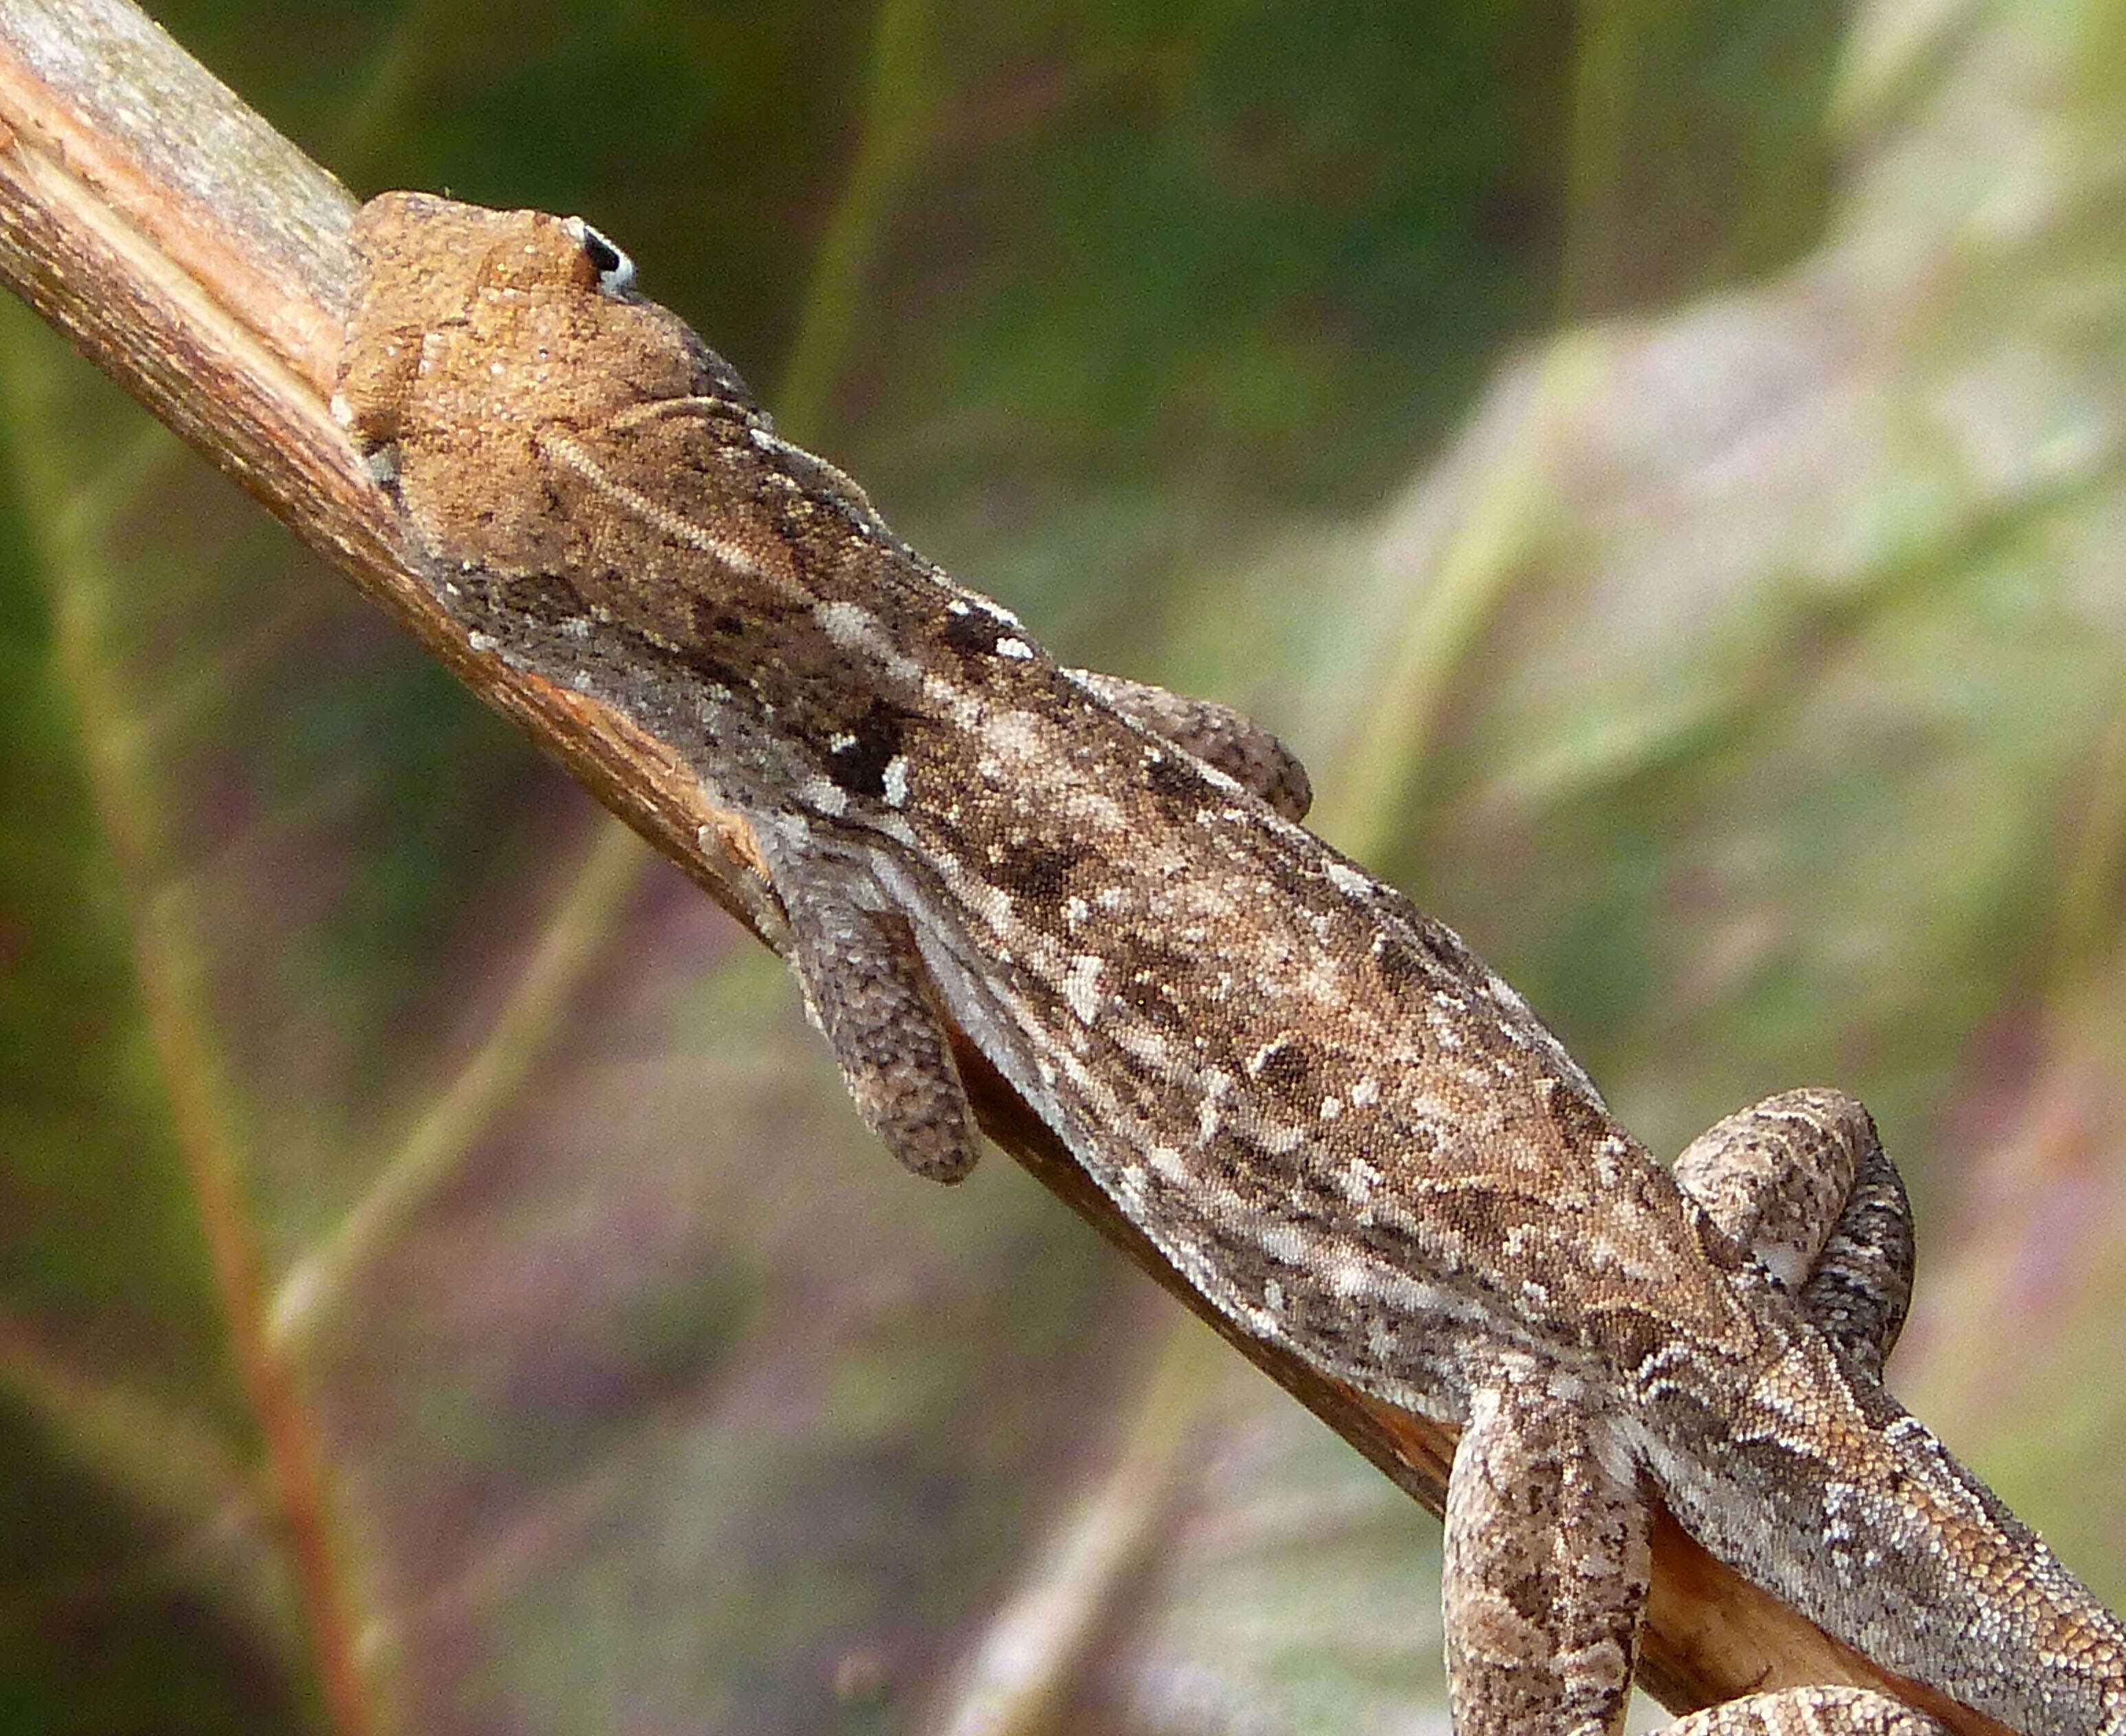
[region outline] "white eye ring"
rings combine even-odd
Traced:
[[[579,217],[571,216],[564,220],[565,229],[582,248],[596,268],[600,291],[610,296],[625,296],[634,289],[636,269],[631,258],[602,234]]]

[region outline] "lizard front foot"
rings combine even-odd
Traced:
[[[945,1183],[958,1182],[972,1170],[979,1157],[978,1135],[945,1025],[905,919],[858,906],[832,889],[811,887],[803,870],[778,873],[775,881],[791,925],[791,955],[813,1021],[828,1038],[851,1097],[864,1123],[901,1164],[917,1175]]]

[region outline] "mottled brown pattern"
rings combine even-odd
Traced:
[[[778,438],[734,373],[671,315],[635,294],[617,253],[575,221],[391,194],[366,207],[338,411],[398,498],[440,599],[512,664],[596,696],[684,758],[717,807],[745,817],[789,920],[788,954],[868,1126],[911,1169],[947,1180],[966,1172],[976,1146],[945,1028],[954,1024],[1176,1268],[1234,1322],[1378,1399],[1465,1426],[1450,1494],[1448,1597],[1458,1729],[1467,1736],[1613,1729],[1645,1594],[1646,1515],[1656,1496],[1706,1548],[1856,1649],[2034,1736],[2126,1734],[2126,1632],[1875,1380],[1910,1275],[1902,1197],[1859,1107],[1832,1092],[1794,1094],[1724,1123],[1693,1149],[1689,1194],[1613,1121],[1594,1086],[1543,1024],[1449,932],[1301,829],[1305,775],[1273,740],[1232,712],[1056,665],[1011,617],[901,545],[848,477]],[[1753,1696],[1675,1725],[1690,1736],[1906,1736],[1939,1727],[1881,1697],[1825,1687]]]

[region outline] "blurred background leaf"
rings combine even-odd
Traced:
[[[1922,1287],[1896,1383],[2102,1591],[2126,1594],[2126,1507],[2115,1478],[2126,1246],[2122,343],[2126,6],[2084,0],[1320,5],[307,6],[186,0],[163,21],[360,193],[404,184],[585,214],[918,544],[1023,613],[1065,656],[1243,703],[1300,746],[1323,793],[1320,825],[1454,923],[1556,1022],[1634,1128],[1665,1152],[1741,1102],[1808,1080],[1865,1095],[1918,1197]],[[1441,1729],[1434,1526],[1002,1161],[949,1195],[905,1177],[862,1138],[778,967],[18,309],[0,313],[0,1729],[209,1731],[324,1728],[338,1669],[369,1728],[475,1732],[1380,1732]]]

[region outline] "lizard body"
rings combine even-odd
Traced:
[[[1878,1662],[2034,1736],[2126,1736],[2126,1631],[1875,1378],[1901,1321],[1911,1255],[1902,1197],[1863,1110],[1835,1092],[1793,1093],[1720,1124],[1670,1175],[1613,1119],[1593,1083],[1525,1003],[1447,929],[1303,829],[1304,773],[1235,714],[1056,665],[1013,617],[901,544],[846,476],[779,438],[734,373],[670,313],[637,296],[624,255],[578,221],[386,194],[357,219],[359,277],[336,408],[391,485],[446,608],[511,663],[594,695],[674,748],[753,832],[789,925],[787,951],[866,1122],[911,1170],[952,1180],[975,1161],[976,1134],[945,1028],[956,1024],[1193,1285],[1235,1322],[1366,1393],[1462,1428],[1447,1511],[1450,1677],[1461,1736],[1612,1731],[1622,1713],[1644,1595],[1651,1497],[1719,1558]],[[1888,1736],[1940,1728],[1878,1694],[1824,1688],[1756,1696],[1680,1721],[1689,1736]]]

